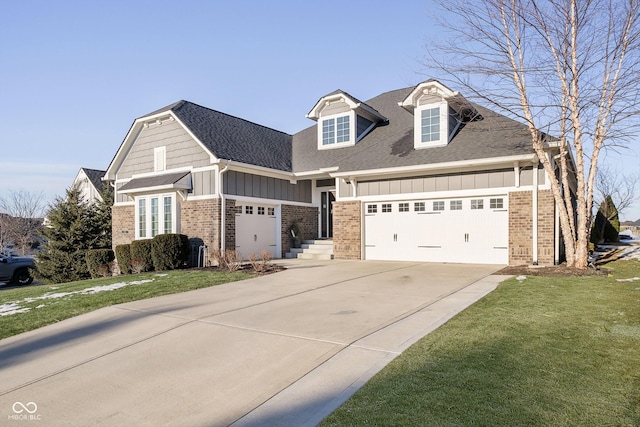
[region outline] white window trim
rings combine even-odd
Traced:
[[[135,197],[135,240],[147,239],[151,239],[155,236],[152,236],[151,211],[151,199],[156,198],[158,199],[158,234],[165,234],[164,221],[164,197],[171,197],[172,214],[171,223],[171,233],[179,233],[178,224],[178,210],[176,194],[174,193],[165,193],[161,194],[156,194],[140,196]],[[140,198],[146,200],[146,233],[145,237],[140,237],[139,208],[139,202]]]
[[[351,110],[352,111],[334,114],[320,117],[317,124],[318,134],[318,149],[323,150],[332,149],[350,146],[354,146],[356,142],[356,125],[357,127],[355,111]],[[337,118],[347,116],[349,117],[349,140],[344,142],[336,142],[327,145],[323,145],[323,124],[325,120],[335,119],[335,127],[334,142],[337,138]]]
[[[441,101],[443,102],[426,104],[415,108],[414,113],[414,149],[420,149],[436,147],[442,147],[447,145],[449,141],[448,110],[448,103],[445,101]],[[434,108],[439,108],[440,128],[440,137],[438,141],[422,142],[422,110],[433,109]]]

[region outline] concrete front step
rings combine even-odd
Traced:
[[[326,254],[328,253],[318,254],[305,253],[301,253],[297,255],[298,260],[299,259],[306,259],[327,260],[332,260],[333,258],[333,254]]]
[[[330,260],[333,259],[333,240],[306,240],[301,244],[301,248],[293,248],[284,256],[287,258],[312,259]]]

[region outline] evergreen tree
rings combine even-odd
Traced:
[[[112,247],[112,208],[114,200],[114,192],[112,187],[107,183],[105,183],[101,192],[102,200],[97,201],[95,205],[96,215],[96,221],[102,231],[100,236],[97,242],[98,248],[111,249]]]
[[[606,196],[600,205],[600,206],[593,224],[591,241],[596,244],[602,242],[614,242],[618,241],[618,237],[620,226],[618,211],[611,197],[612,196]]]
[[[105,211],[95,204],[84,201],[77,186],[67,190],[65,198],[57,197],[50,207],[47,214],[48,224],[43,231],[45,242],[36,262],[38,277],[48,282],[59,283],[88,279],[90,276],[85,259],[86,250],[103,248],[106,244],[110,248],[110,215],[109,213],[108,242],[105,233]]]

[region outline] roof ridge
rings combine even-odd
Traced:
[[[181,108],[183,105],[188,104],[220,114],[229,117],[239,120],[267,129],[277,132],[282,134],[291,136],[291,134],[268,126],[257,123],[253,121],[249,120],[227,113],[195,103],[190,101],[184,100],[180,101],[181,105],[171,109],[172,110]]]

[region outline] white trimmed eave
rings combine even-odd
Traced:
[[[381,177],[388,178],[409,176],[421,173],[426,173],[430,174],[442,172],[457,171],[469,171],[487,167],[489,168],[512,167],[515,162],[532,162],[536,157],[534,152],[530,154],[502,157],[480,159],[431,164],[425,164],[410,166],[392,168],[374,169],[355,171],[335,172],[330,174],[331,177],[352,179],[363,178],[376,178]]]
[[[410,94],[402,101],[397,104],[412,114],[417,103],[417,99],[423,94],[436,93],[446,100],[452,98],[460,96],[458,92],[453,91],[439,82],[434,80],[419,83]]]
[[[294,182],[296,181],[295,174],[291,172],[281,171],[274,169],[254,165],[225,159],[216,159],[215,164],[223,167],[228,165],[229,166],[228,170],[233,170],[239,172],[254,174],[264,176],[272,177],[272,178],[288,180]]]
[[[293,174],[296,178],[303,179],[323,179],[332,177],[332,173],[339,171],[339,167],[335,167],[325,168],[321,168],[317,170],[307,171],[301,172],[297,172]]]
[[[342,92],[322,97],[314,106],[311,110],[306,116],[306,117],[315,121],[319,119],[322,109],[330,103],[342,100],[352,109],[354,109],[361,104],[355,102],[351,97]]]
[[[174,113],[173,111],[169,110],[152,115],[139,118],[135,120],[108,168],[103,179],[104,181],[115,180],[117,171],[123,163],[131,148],[144,128],[153,125],[161,124],[168,120],[177,122],[202,149],[209,154],[211,163],[216,163],[218,159],[191,131]]]

